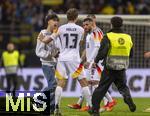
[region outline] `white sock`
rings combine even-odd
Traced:
[[[93,89],[93,88],[91,84],[89,84],[88,87],[92,95]]]
[[[60,103],[62,92],[62,87],[58,86],[57,85],[55,92],[55,104],[57,105],[61,104]]]
[[[89,102],[86,102],[86,106],[91,106],[87,103]]]
[[[81,95],[78,100],[77,104],[82,105],[84,99],[82,95]]]
[[[93,86],[89,84],[88,87],[90,91],[91,96],[93,93]],[[87,103],[89,102],[86,102],[86,106],[91,106]]]
[[[109,93],[108,91],[105,95],[105,96],[109,102],[112,102],[113,100],[110,94]]]
[[[82,95],[85,97],[86,101],[90,107],[92,107],[91,96],[90,91],[87,85],[86,87],[82,87]]]
[[[104,104],[104,106],[107,105],[108,101],[106,97],[103,98]]]

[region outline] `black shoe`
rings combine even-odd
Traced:
[[[99,113],[95,113],[91,116],[100,116],[100,114]]]
[[[135,112],[136,110],[136,105],[134,104],[130,105],[129,104],[129,108],[131,112]]]
[[[55,109],[55,111],[54,116],[63,116],[59,109]]]
[[[93,110],[91,109],[89,109],[88,112],[91,116],[93,114]]]
[[[63,116],[59,108],[59,107],[58,103],[55,107],[55,109],[54,116]]]
[[[128,106],[131,112],[135,112],[136,110],[136,106],[133,102],[132,98],[131,97],[127,97],[123,99],[125,100],[124,101]]]
[[[51,105],[50,106],[50,114],[54,114],[55,108],[55,104]]]
[[[99,112],[95,110],[89,109],[88,112],[90,115],[91,116],[100,116]]]

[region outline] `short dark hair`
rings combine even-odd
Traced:
[[[93,22],[93,20],[92,19],[87,17],[87,18],[84,19],[83,22],[90,21],[88,22]]]
[[[76,19],[77,19],[78,15],[78,10],[75,8],[70,8],[67,12],[67,18],[68,20],[72,20],[72,21]]]
[[[113,27],[117,28],[122,27],[123,23],[123,19],[121,17],[115,16],[111,18],[111,23]]]
[[[97,17],[93,14],[88,14],[87,17],[90,18],[95,18]]]
[[[51,10],[49,10],[47,16],[46,14],[45,21],[46,23],[50,20],[52,19],[53,20],[59,21],[59,19],[56,13]]]

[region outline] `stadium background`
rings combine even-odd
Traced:
[[[144,100],[140,97],[150,97],[150,73],[149,69],[150,65],[150,59],[144,59],[144,51],[150,51],[150,5],[150,1],[148,0],[102,0],[0,0],[0,55],[6,48],[7,43],[10,41],[15,43],[17,47],[21,54],[20,60],[23,65],[23,70],[18,72],[19,75],[18,80],[21,86],[17,85],[19,90],[38,90],[42,89],[46,86],[44,77],[40,68],[41,64],[40,63],[39,58],[36,57],[35,53],[36,37],[40,30],[44,28],[44,18],[48,10],[51,9],[59,14],[61,24],[66,22],[65,12],[70,8],[74,7],[78,9],[80,14],[78,23],[81,24],[83,18],[89,13],[96,14],[97,18],[97,25],[106,33],[110,28],[110,18],[115,15],[120,15],[125,21],[123,28],[128,33],[132,35],[134,44],[134,55],[130,62],[130,67],[127,73],[128,80],[128,84],[134,97],[139,97],[137,101],[141,104],[140,100]],[[69,79],[64,91],[66,93],[62,94],[67,97],[76,97],[80,95],[80,88],[77,82],[71,79]],[[6,88],[5,79],[3,68],[0,72],[0,91]],[[111,87],[113,97],[121,97],[116,91],[115,87]],[[143,108],[148,107],[144,101]]]

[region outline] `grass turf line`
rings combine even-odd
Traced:
[[[150,98],[133,98],[134,101],[137,107],[137,108],[136,112],[132,113],[133,112],[130,112],[128,107],[124,102],[122,98],[117,98],[117,104],[114,108],[112,112],[105,112],[101,113],[101,116],[150,116],[150,111],[149,113],[147,112],[143,112],[146,108],[150,107]],[[78,110],[71,109],[66,106],[69,104],[76,103],[77,99],[78,98],[62,98],[61,103],[61,111],[63,115],[64,116],[88,116],[90,115],[86,112],[82,112]]]

